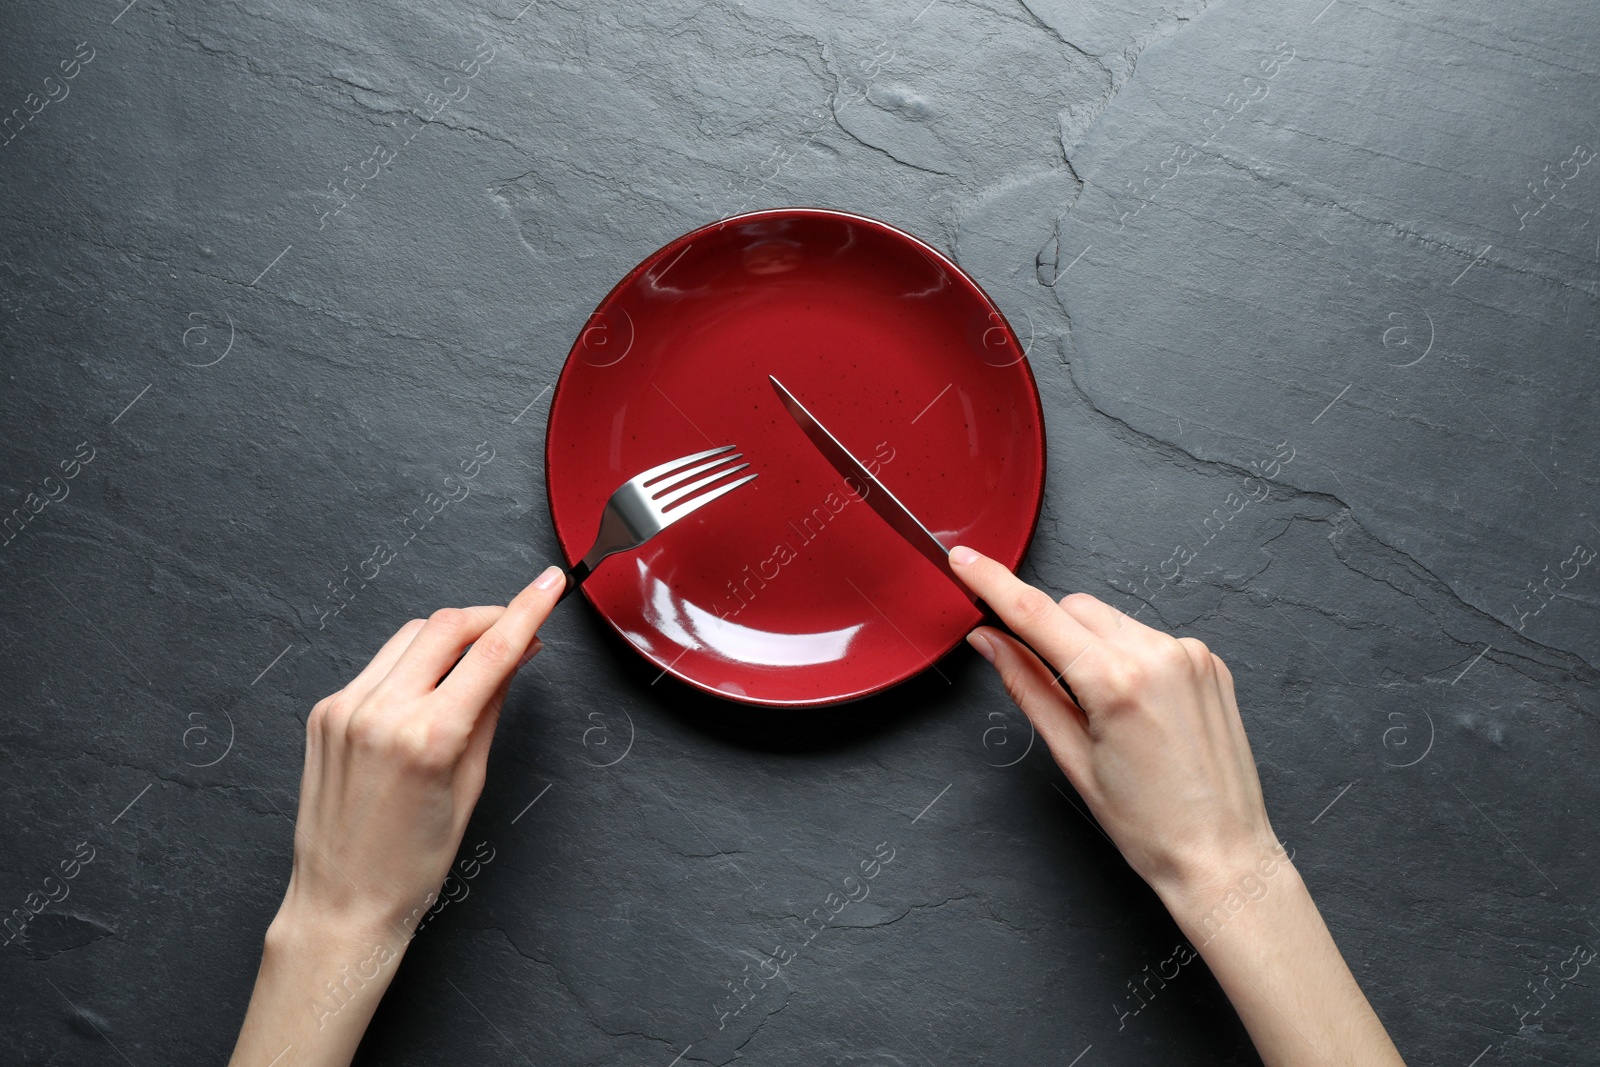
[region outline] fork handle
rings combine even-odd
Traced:
[[[581,560],[569,569],[565,570],[566,584],[565,588],[558,600],[558,604],[576,591],[585,579],[591,574],[593,569],[586,560]]]

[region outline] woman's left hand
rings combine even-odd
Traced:
[[[462,835],[483,788],[488,753],[505,695],[518,668],[541,648],[536,634],[564,590],[564,573],[552,566],[506,606],[445,609],[403,626],[347,687],[317,703],[308,718],[293,867],[284,901],[268,930],[261,969],[233,1062],[268,1062],[282,1050],[286,1057],[275,1065],[347,1064],[418,922],[432,904],[461,845]]]

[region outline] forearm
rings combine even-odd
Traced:
[[[267,934],[257,979],[230,1067],[343,1067],[350,1063],[376,1007],[396,971],[409,939],[405,930],[377,923],[358,928],[302,919],[280,912]]]
[[[1254,868],[1230,883],[1162,894],[1182,930],[1201,954],[1243,1021],[1267,1067],[1402,1065],[1402,1059],[1352,975],[1295,867],[1285,859],[1274,859],[1271,874],[1259,877]]]

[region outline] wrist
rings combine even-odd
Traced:
[[[295,909],[288,900],[268,927],[255,985],[231,1064],[259,1064],[284,1053],[285,1042],[297,1049],[295,1062],[310,1067],[341,1067],[350,1063],[359,1042],[403,955],[406,939],[393,932],[374,934],[348,922],[335,922]]]
[[[380,912],[335,913],[286,899],[269,925],[264,938],[263,963],[278,975],[290,975],[319,987],[329,978],[346,979],[354,973],[362,983],[381,976],[386,980],[404,954],[417,925],[416,918],[406,925]]]
[[[351,916],[334,916],[303,911],[285,902],[266,930],[259,983],[272,1000],[283,1005],[289,1019],[298,1019],[309,1031],[331,1036],[342,1033],[360,1035],[396,971],[410,939],[408,933],[377,917],[359,921]]]
[[[326,895],[302,892],[292,876],[285,896],[268,930],[268,940],[298,951],[320,951],[319,946],[338,947],[341,952],[350,946],[382,940],[402,951],[437,898],[437,893],[431,893],[408,909],[398,904],[380,900],[327,900]]]
[[[1212,942],[1228,927],[1247,918],[1266,897],[1286,897],[1306,891],[1289,853],[1278,843],[1274,842],[1253,854],[1243,854],[1195,864],[1167,883],[1153,887],[1178,924],[1200,949]]]
[[[359,921],[351,917],[338,917],[310,913],[282,906],[267,928],[264,940],[264,952],[278,964],[293,962],[309,966],[347,961],[354,954],[383,941],[399,954],[410,939],[401,931],[378,919]]]

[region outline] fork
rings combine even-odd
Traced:
[[[712,484],[749,466],[748,462],[726,466],[742,457],[732,444],[666,461],[635,476],[618,487],[606,503],[595,542],[585,557],[565,572],[567,581],[561,600],[572,594],[602,560],[613,553],[637,548],[669,526],[716,499],[756,479],[757,473],[708,489]]]

